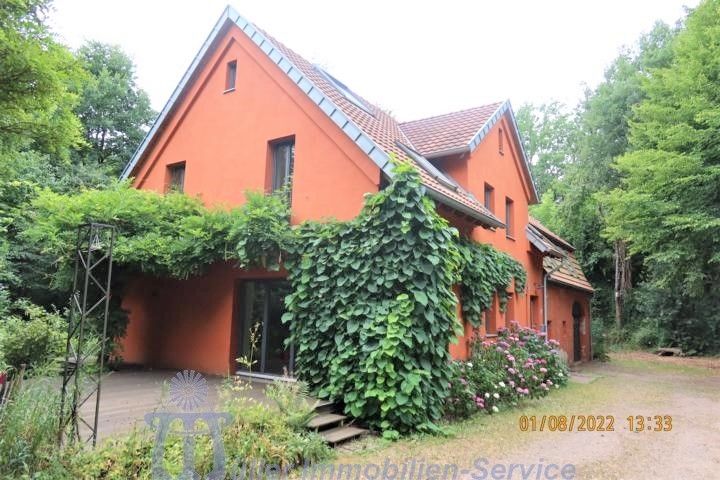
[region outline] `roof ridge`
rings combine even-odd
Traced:
[[[492,107],[496,108],[503,104],[505,100],[472,107],[466,108],[460,110],[434,115],[427,117],[400,122],[398,123],[401,127],[409,124],[418,122],[431,120],[444,117],[465,113],[475,110]]]

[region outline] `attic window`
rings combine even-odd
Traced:
[[[500,128],[499,131],[498,147],[498,151],[500,155],[504,155],[504,133],[502,128]]]
[[[184,191],[185,169],[185,161],[167,166],[166,185],[166,192],[176,192],[181,193]]]
[[[349,101],[367,113],[373,115],[368,106],[350,88],[339,80],[317,65],[315,67],[325,78],[329,82]]]
[[[237,60],[232,61],[227,63],[226,73],[225,92],[229,92],[235,90],[236,79],[237,69]]]

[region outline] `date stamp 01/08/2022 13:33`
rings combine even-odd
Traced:
[[[612,415],[545,415],[539,416],[529,415],[521,415],[518,420],[519,430],[523,432],[541,432],[545,431],[558,432],[612,432],[620,429],[635,432],[667,432],[672,431],[673,427],[672,415],[631,415],[626,417],[623,422],[616,421],[616,417]]]

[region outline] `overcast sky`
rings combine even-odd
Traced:
[[[310,60],[320,65],[359,93],[404,121],[510,98],[515,108],[525,102],[544,102],[554,99],[573,105],[581,96],[585,85],[593,86],[602,80],[604,70],[623,45],[631,45],[659,19],[672,24],[685,14],[684,6],[694,7],[699,0],[465,0],[406,1],[394,0],[332,1],[296,0],[236,0],[230,4],[247,18]],[[154,109],[161,109],[224,8],[228,0],[56,0],[50,23],[60,40],[74,48],[91,39],[119,45],[135,60],[138,84],[149,93]]]

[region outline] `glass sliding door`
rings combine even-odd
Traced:
[[[238,304],[240,308],[240,345],[239,352],[240,356],[249,359],[253,362],[251,372],[273,375],[281,375],[286,372],[292,375],[293,367],[293,346],[285,347],[285,341],[290,335],[289,326],[282,323],[281,318],[285,311],[284,298],[289,292],[289,286],[287,282],[282,280],[243,281],[238,291]],[[246,365],[241,365],[241,369],[247,370]]]

